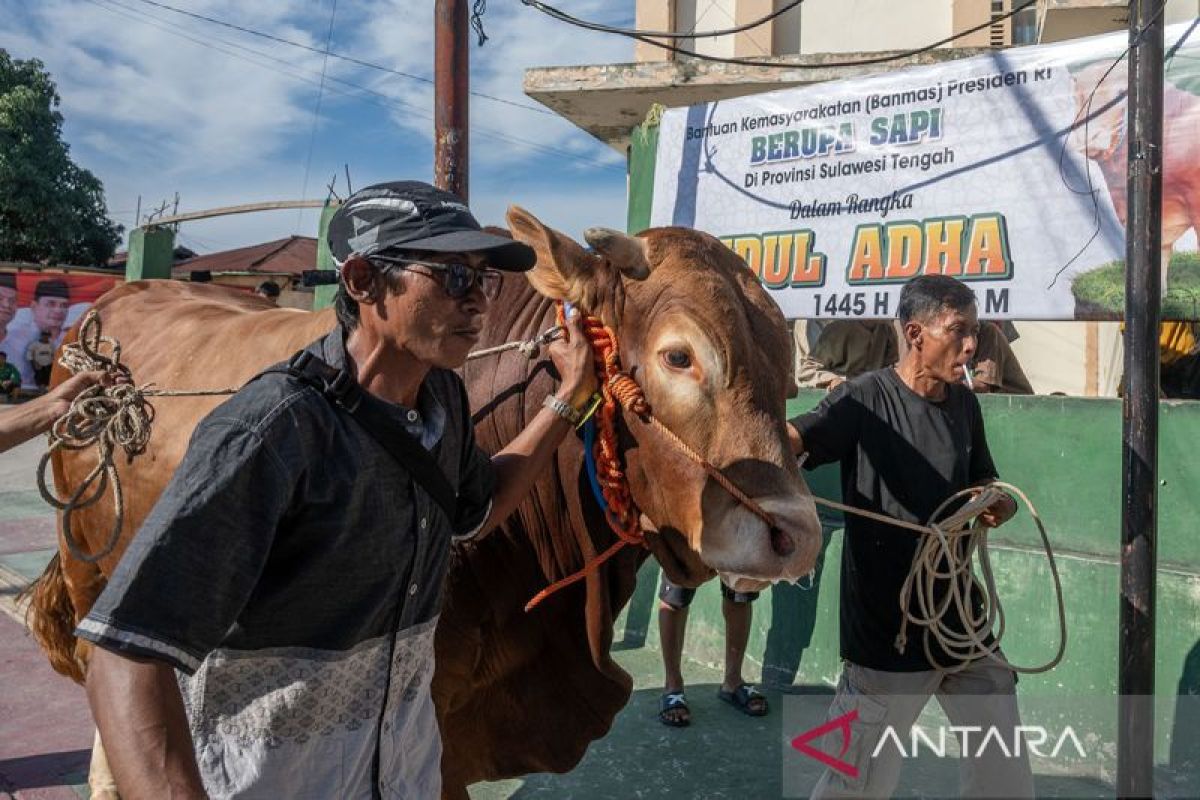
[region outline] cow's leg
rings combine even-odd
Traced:
[[[120,796],[108,762],[98,729],[95,733],[91,760],[89,769],[88,784],[92,800],[120,800]]]
[[[443,783],[441,796],[442,800],[470,800],[469,794],[464,784],[454,780],[444,780]]]

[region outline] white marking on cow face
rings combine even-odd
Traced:
[[[722,356],[711,340],[694,320],[682,314],[670,314],[653,332],[644,357],[647,378],[655,404],[670,417],[677,419],[698,414],[711,415],[715,392],[726,383],[727,370]]]

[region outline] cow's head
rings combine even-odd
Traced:
[[[794,387],[786,323],[780,311],[744,263],[712,236],[682,228],[652,229],[636,237],[606,229],[591,229],[584,234],[594,253],[544,225],[527,212],[513,206],[507,217],[514,236],[537,250],[537,265],[527,276],[536,289],[548,297],[569,301],[602,319],[618,333],[622,365],[642,387],[655,417],[777,519],[778,529],[773,531],[651,426],[628,414],[624,419],[630,435],[624,449],[632,495],[648,522],[647,542],[671,581],[694,587],[717,571],[735,589],[749,591],[775,580],[794,580],[812,570],[821,542],[819,522],[785,435],[785,402]]]
[[[1107,159],[1118,153],[1123,140],[1126,108],[1125,97],[1127,92],[1128,72],[1123,63],[1112,69],[1110,61],[1090,65],[1073,74],[1073,89],[1076,107],[1076,124],[1069,136],[1070,145],[1085,157],[1091,159]]]

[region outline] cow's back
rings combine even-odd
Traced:
[[[129,367],[134,383],[162,390],[212,390],[239,387],[267,366],[285,359],[334,325],[333,312],[309,313],[287,309],[268,309],[262,299],[224,287],[168,281],[145,281],[125,284],[102,296],[93,307],[100,317],[103,335],[120,343],[122,363]],[[152,397],[152,433],[146,451],[129,463],[121,452],[116,460],[125,504],[119,546],[96,567],[68,557],[63,562],[77,620],[86,614],[134,532],[156,502],[186,450],[191,433],[200,420],[229,396],[223,394],[197,397]],[[110,493],[98,503],[74,512],[72,526],[91,553],[106,545],[115,515]],[[97,462],[94,447],[79,451],[59,451],[53,460],[56,488],[61,497],[78,488]],[[66,376],[62,366],[56,366],[55,382]],[[66,336],[67,343],[77,340],[77,328]]]

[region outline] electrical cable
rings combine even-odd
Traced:
[[[129,7],[116,0],[85,0],[90,3],[125,18],[154,27],[207,48],[303,82],[317,86],[317,81],[290,70],[281,69],[190,35],[180,26]],[[336,90],[326,86],[326,91],[348,98],[364,100],[392,110],[400,109],[409,114],[432,120],[433,114],[416,105],[368,87],[327,74],[327,80],[349,87],[355,91]],[[598,168],[625,171],[623,166],[607,163],[475,124],[471,132],[560,158],[572,160]],[[290,67],[296,67],[292,63],[246,46],[213,37],[217,41],[237,50]],[[123,13],[116,8],[122,8],[131,13]]]
[[[154,0],[133,0],[138,2],[192,18],[278,43],[334,58],[363,67],[430,84],[434,83],[433,79],[423,76],[394,69],[375,63],[331,51],[327,47],[325,50],[284,38],[262,31],[182,9]],[[472,90],[468,94],[488,100],[539,113],[557,116],[553,111],[484,93]]]
[[[324,93],[329,56],[325,54],[323,57],[317,96],[314,108],[304,172],[300,199],[305,199],[310,175],[311,165],[322,100]],[[332,0],[332,5],[326,40],[325,49],[328,54],[332,38],[337,7],[337,0]],[[300,210],[297,216],[297,234],[303,219],[304,211]]]
[[[1146,30],[1165,10],[1166,0],[1162,0],[1157,11],[1148,20],[1147,27],[1138,32],[1135,38],[1112,62],[1093,87],[1087,100],[1077,112],[1063,139],[1058,161],[1059,179],[1070,192],[1077,194],[1087,194],[1092,198],[1093,212],[1093,231],[1077,252],[1055,272],[1046,289],[1052,288],[1056,283],[1060,276],[1077,261],[1099,235],[1102,228],[1101,222],[1100,203],[1092,176],[1092,168],[1085,155],[1084,173],[1087,179],[1087,187],[1086,192],[1071,185],[1064,172],[1064,160],[1069,141],[1070,134],[1079,124],[1081,115],[1083,119],[1083,139],[1086,144],[1089,137],[1088,131],[1091,118],[1105,111],[1123,100],[1125,94],[1120,94],[1094,114],[1091,109],[1096,92],[1112,72],[1128,55],[1133,47],[1140,42]],[[1174,47],[1176,51],[1191,32],[1190,28]]]
[[[1003,14],[992,17],[988,22],[969,28],[917,49],[871,58],[808,64],[793,62],[772,62],[742,58],[731,58],[708,55],[652,39],[646,35],[599,31],[620,35],[699,60],[728,64],[768,68],[809,70],[867,66],[902,60],[927,52],[1001,22],[1034,5],[1039,0],[1027,0],[1022,4]],[[522,4],[568,24],[591,30],[599,30],[590,23],[586,25],[561,11],[538,0],[521,0]],[[151,0],[138,0],[142,2],[151,2]]]
[[[705,38],[730,35],[746,31],[767,23],[800,6],[806,0],[793,0],[780,8],[762,17],[747,23],[730,28],[717,30],[697,32],[693,29],[686,32],[674,31],[653,31],[641,29],[610,26],[575,17],[559,9],[537,0],[520,0],[523,4],[561,21],[589,30],[625,36],[630,38],[639,36],[674,39]]]

